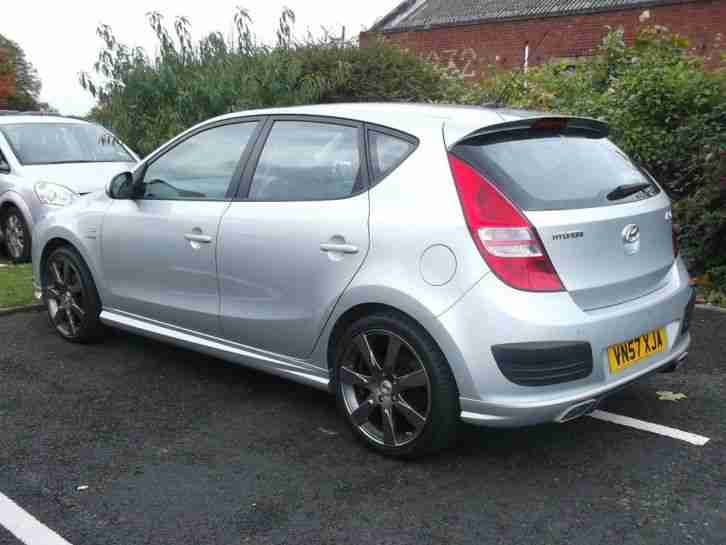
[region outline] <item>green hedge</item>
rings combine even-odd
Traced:
[[[449,80],[436,66],[403,51],[380,44],[365,49],[331,39],[296,41],[292,39],[293,14],[288,10],[283,12],[275,46],[258,45],[250,27],[248,14],[241,9],[235,17],[238,39],[234,44],[227,43],[220,34],[213,33],[196,43],[191,42],[189,22],[182,17],[176,20],[171,31],[164,26],[162,17],[155,13],[149,14],[149,23],[159,39],[159,53],[152,59],[141,49],[133,49],[117,41],[110,27],[103,25],[96,31],[105,44],[93,69],[104,83],[98,85],[88,73],[81,74],[81,84],[100,101],[90,116],[111,128],[143,156],[171,137],[192,125],[216,115],[253,108],[325,102],[385,100],[418,101],[440,101],[445,99]]]

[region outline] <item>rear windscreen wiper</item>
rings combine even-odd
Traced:
[[[607,199],[613,201],[622,199],[639,192],[651,186],[651,183],[637,183],[633,184],[629,184],[621,185],[617,187],[609,193],[607,195]]]

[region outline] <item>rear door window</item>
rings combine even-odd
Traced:
[[[628,158],[620,149],[607,139],[572,135],[550,135],[542,137],[517,139],[502,138],[492,142],[465,142],[457,145],[452,151],[474,166],[509,198],[524,210],[549,210],[583,208],[607,206],[649,198],[660,191],[657,185]],[[607,195],[620,186],[629,186],[633,184],[648,184],[644,189],[621,199],[609,200]]]
[[[402,163],[415,148],[415,144],[411,140],[390,134],[374,130],[368,130],[369,151],[371,162],[371,168],[372,176],[376,181],[380,180]]]
[[[365,188],[361,162],[359,127],[307,121],[276,121],[270,131],[261,154],[250,186],[249,199],[259,201],[304,201],[341,199],[360,192]]]

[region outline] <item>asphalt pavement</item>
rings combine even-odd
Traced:
[[[460,442],[453,449],[417,462],[399,462],[378,456],[356,442],[336,412],[333,398],[321,392],[191,352],[123,333],[111,333],[101,345],[81,346],[64,342],[52,332],[43,313],[34,312],[0,318],[0,491],[73,545],[300,544],[606,544],[726,544],[726,314],[697,309],[693,320],[693,347],[687,367],[672,374],[656,374],[618,393],[601,407],[607,411],[707,436],[711,441],[701,446],[587,417],[565,424],[504,431],[465,427]],[[665,390],[687,395],[678,401],[659,400],[656,392]],[[16,544],[20,542],[0,526],[0,543]]]

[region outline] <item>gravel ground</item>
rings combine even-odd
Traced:
[[[465,427],[460,444],[445,453],[412,464],[384,459],[357,444],[335,411],[334,400],[324,393],[129,334],[113,333],[101,344],[89,347],[68,344],[53,334],[41,312],[0,318],[0,490],[74,545],[133,544],[431,544],[643,544],[726,543],[726,314],[697,309],[693,327],[694,343],[688,367],[671,375],[654,375],[608,399],[603,409],[711,437],[703,447],[588,418],[566,424],[505,431]],[[688,398],[677,402],[658,400],[659,389],[685,393]],[[0,527],[0,543],[20,543]]]

